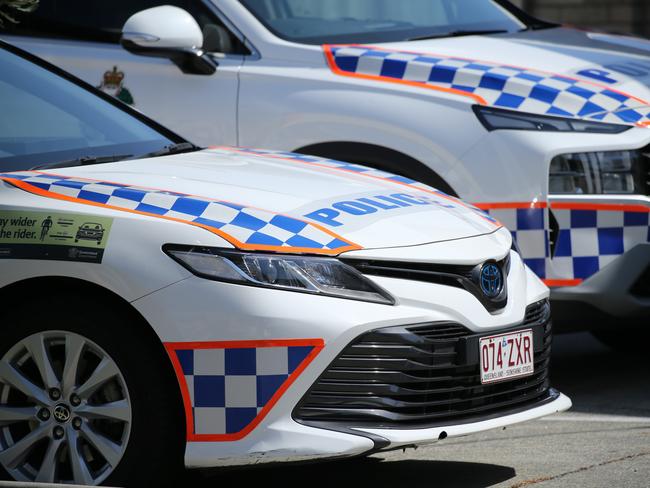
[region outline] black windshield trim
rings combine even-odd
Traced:
[[[430,35],[418,36],[406,40],[409,41],[414,41],[436,39],[455,37],[461,37],[477,35],[511,34],[513,33],[520,32],[528,29],[523,29],[519,31],[512,32],[507,30],[459,30],[442,33],[435,33]]]
[[[557,27],[561,24],[546,21],[536,17],[526,12],[512,3],[508,0],[493,0],[527,26],[531,30],[535,30]]]

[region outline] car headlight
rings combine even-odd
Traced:
[[[648,156],[638,149],[630,151],[618,151],[566,154],[555,157],[551,162],[549,179],[549,192],[555,194],[650,194],[650,166]]]
[[[617,134],[629,130],[633,126],[582,120],[569,118],[534,114],[477,105],[473,105],[474,111],[480,121],[488,131],[503,130],[547,131],[556,132],[571,132]]]
[[[385,304],[394,305],[395,301],[391,295],[353,268],[334,258],[327,258],[291,255],[257,253],[211,248],[201,248],[169,245],[164,247],[164,251],[171,257],[194,274],[207,279],[245,285],[262,287]]]

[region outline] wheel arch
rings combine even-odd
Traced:
[[[163,367],[162,373],[170,386],[174,384],[175,414],[180,416],[179,421],[184,426],[186,421],[181,392],[171,361],[160,338],[146,319],[126,300],[114,292],[100,285],[82,279],[60,276],[43,276],[24,279],[7,285],[0,289],[0,303],[17,306],[33,297],[52,295],[70,296],[71,301],[88,300],[97,300],[107,305],[110,309],[131,319],[133,323],[138,324],[138,329],[146,339],[153,345]]]
[[[361,164],[426,183],[452,196],[458,196],[457,192],[437,173],[425,164],[410,156],[398,151],[379,145],[365,143],[345,141],[334,141],[330,142],[312,144],[295,150],[294,152],[298,153]]]
[[[151,336],[160,342],[160,340],[144,317],[129,303],[113,291],[92,282],[82,279],[63,276],[39,276],[16,281],[0,288],[0,300],[4,303],[16,303],[35,296],[45,296],[49,294],[62,294],[69,293],[76,298],[80,296],[89,297],[111,302],[119,311],[128,314],[149,331]]]

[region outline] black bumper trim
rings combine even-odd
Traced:
[[[636,294],[645,287],[639,281],[647,278],[650,267],[650,244],[639,244],[578,286],[553,289],[551,295],[555,330],[561,332],[642,326],[650,319],[650,297]]]

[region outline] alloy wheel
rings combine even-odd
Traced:
[[[125,380],[115,361],[98,345],[81,335],[66,331],[45,331],[30,335],[16,343],[0,360],[0,464],[15,480],[26,481],[69,483],[91,485],[100,484],[114,471],[124,454],[128,443],[132,422],[132,409]]]

